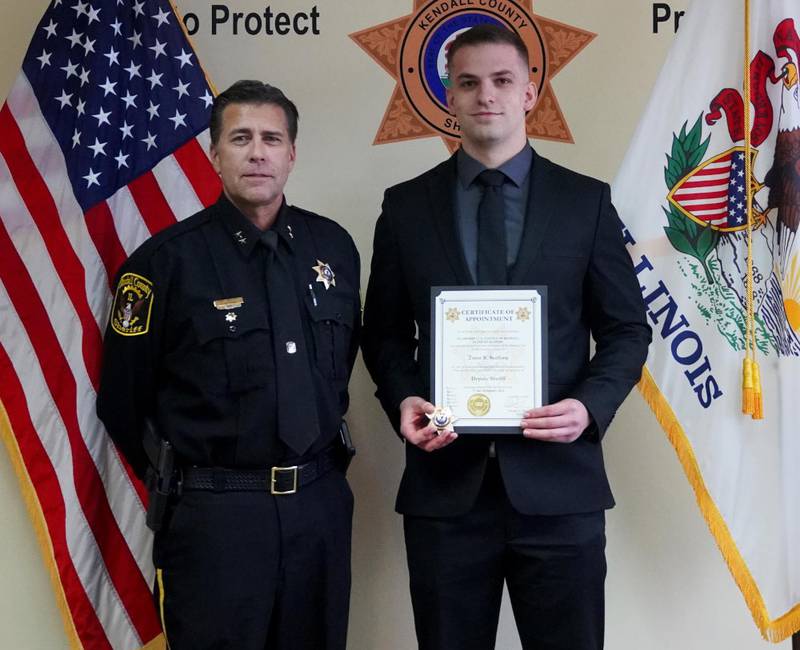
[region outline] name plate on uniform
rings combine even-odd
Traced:
[[[438,407],[449,409],[453,416],[453,427],[458,434],[521,434],[520,422],[526,410],[543,405],[547,400],[547,332],[546,287],[535,286],[507,287],[432,287],[431,401]]]

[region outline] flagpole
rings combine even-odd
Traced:
[[[745,282],[746,295],[745,310],[745,326],[744,339],[745,357],[743,361],[742,392],[742,412],[754,419],[763,419],[763,406],[759,367],[756,359],[755,310],[754,305],[752,245],[753,220],[752,209],[752,184],[751,179],[752,167],[751,124],[750,49],[750,0],[744,0],[744,41],[743,86],[744,122],[745,148],[744,154],[747,221],[747,266]]]

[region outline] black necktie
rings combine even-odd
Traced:
[[[507,285],[505,214],[503,191],[503,187],[506,177],[502,171],[487,169],[480,173],[476,180],[484,189],[478,212],[478,260],[477,265],[478,285]]]
[[[283,255],[278,253],[278,234],[271,229],[261,234],[261,240],[269,251],[266,275],[276,371],[278,436],[287,446],[299,455],[303,455],[320,435],[315,393],[311,376],[310,361],[311,351],[307,349],[300,314],[300,307],[291,271]]]

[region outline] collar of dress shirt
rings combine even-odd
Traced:
[[[496,169],[505,174],[516,186],[520,187],[531,170],[533,159],[533,150],[527,143],[517,154]],[[457,170],[459,181],[464,189],[469,188],[479,174],[488,168],[467,153],[460,147],[456,155]]]

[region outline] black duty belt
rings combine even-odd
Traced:
[[[341,463],[336,447],[331,447],[307,462],[299,465],[274,467],[263,469],[238,469],[190,467],[182,470],[181,490],[202,490],[219,492],[232,491],[268,491],[274,495],[287,495],[296,493],[298,489],[311,483]]]

